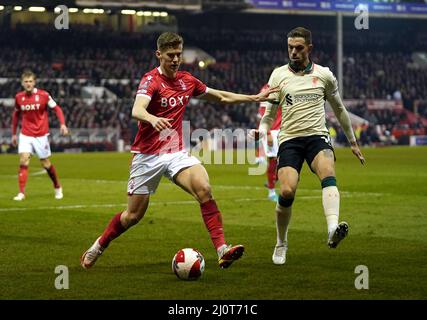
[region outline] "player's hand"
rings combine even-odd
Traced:
[[[350,143],[353,154],[358,158],[362,165],[366,164],[365,163],[365,159],[363,155],[360,150],[359,146],[358,146],[357,142],[352,142]]]
[[[12,135],[12,141],[11,141],[13,146],[16,147],[17,145],[17,135]]]
[[[256,102],[260,102],[267,101],[272,103],[276,102],[274,98],[269,98],[269,96],[270,94],[278,92],[280,89],[279,85],[275,87],[269,88],[265,90],[254,96],[254,98]]]
[[[65,136],[69,134],[69,131],[66,125],[65,126],[64,124],[60,126],[60,134]]]
[[[155,130],[159,132],[172,126],[170,123],[173,119],[168,118],[154,117],[152,121],[150,121],[151,124]]]

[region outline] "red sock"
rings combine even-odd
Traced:
[[[267,171],[268,183],[267,185],[269,189],[271,189],[275,188],[275,184],[277,179],[276,166],[277,168],[277,158],[268,158],[268,164]]]
[[[217,249],[225,244],[223,229],[221,213],[217,207],[215,200],[210,200],[200,205],[203,219],[209,233],[214,246]]]
[[[20,165],[19,169],[18,180],[19,185],[19,189],[21,193],[25,193],[25,188],[28,176],[28,166],[24,165]]]
[[[46,170],[54,185],[54,188],[60,188],[60,186],[56,172],[56,171],[53,165],[51,165],[50,168],[46,169],[45,167],[45,171]]]
[[[115,215],[112,219],[100,238],[99,243],[103,248],[106,248],[109,244],[109,243],[120,235],[126,230],[122,225],[120,221],[120,219],[122,212],[120,212]]]

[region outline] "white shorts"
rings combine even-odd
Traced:
[[[50,146],[48,138],[48,134],[39,137],[35,137],[27,136],[21,133],[19,134],[18,153],[24,153],[37,154],[39,159],[45,159],[50,157],[51,153]]]
[[[262,142],[266,156],[269,157],[277,157],[278,151],[278,138],[279,130],[272,130],[270,131],[272,138],[272,140],[273,142],[271,146],[268,145],[267,140],[267,136],[265,136],[262,138]]]
[[[173,182],[174,176],[181,170],[201,163],[197,158],[191,155],[187,151],[183,150],[182,151],[157,155],[145,154],[139,153],[134,155],[131,165],[127,191],[128,195],[137,194],[152,194],[156,191],[162,176],[165,176]]]

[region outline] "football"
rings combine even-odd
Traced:
[[[202,255],[198,250],[191,248],[185,248],[178,251],[173,258],[172,263],[172,269],[178,278],[184,280],[195,280],[199,278],[203,274],[205,265],[204,257]]]

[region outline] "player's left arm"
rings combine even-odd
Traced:
[[[326,94],[326,99],[330,104],[334,113],[344,132],[350,144],[353,154],[360,160],[361,164],[365,164],[365,158],[361,152],[356,139],[354,133],[349,115],[343,103],[339,93],[337,89]]]
[[[273,87],[275,88],[270,88],[256,95],[249,95],[236,93],[209,88],[205,94],[199,98],[205,100],[212,102],[224,104],[230,104],[250,102],[260,102],[267,101],[272,102],[273,98],[268,96],[271,94],[279,91],[279,87]]]
[[[69,133],[69,131],[65,123],[65,118],[62,110],[60,106],[54,101],[50,95],[49,94],[48,106],[52,109],[53,109],[60,123],[60,134],[64,135],[68,135]]]

